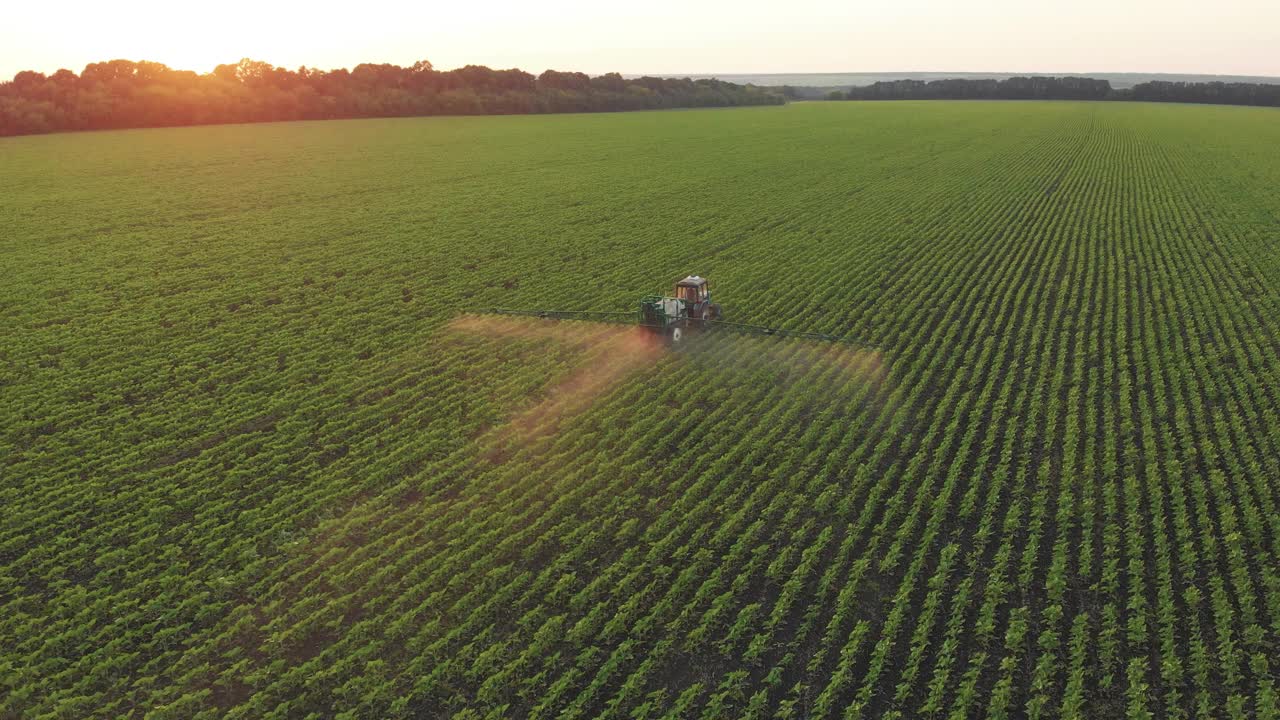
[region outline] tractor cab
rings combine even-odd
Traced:
[[[694,274],[678,281],[675,288],[676,298],[682,301],[689,318],[701,322],[704,326],[707,322],[721,319],[720,305],[712,303],[707,279]]]
[[[706,279],[695,275],[687,277],[677,282],[675,290],[677,298],[683,300],[690,305],[696,305],[708,301],[710,297]]]

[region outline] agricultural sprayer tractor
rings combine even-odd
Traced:
[[[660,334],[670,337],[671,341],[678,343],[683,339],[686,330],[708,328],[712,322],[722,320],[721,306],[712,302],[707,279],[695,275],[676,282],[675,297],[657,296],[646,296],[640,301],[640,325]]]
[[[585,320],[626,324],[634,324],[667,338],[674,344],[681,344],[689,330],[720,328],[754,334],[769,335],[841,342],[848,342],[839,337],[822,333],[778,329],[764,326],[724,321],[721,306],[712,301],[707,278],[692,275],[676,282],[674,296],[649,295],[641,299],[639,312],[607,311],[529,310],[492,308],[486,312],[493,314],[526,316],[560,320]]]

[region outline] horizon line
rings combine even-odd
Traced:
[[[630,77],[656,77],[673,78],[694,77],[713,78],[725,76],[767,76],[840,75],[973,75],[1084,77],[1095,75],[1169,76],[1224,77],[1280,79],[1280,75],[1199,71],[1195,72],[1111,70],[1067,71],[1016,70],[872,70],[718,71],[640,72],[614,70],[598,71],[546,68],[560,72],[582,72],[588,75],[597,76],[613,73]],[[171,70],[206,75],[211,74],[213,70],[204,71],[170,65],[164,62],[143,59],[111,58],[93,62],[110,62],[116,60],[128,60],[132,62],[158,62]],[[400,67],[412,67],[389,61],[366,61],[349,67],[343,66],[324,68],[304,64],[299,66],[326,72],[352,69],[360,64],[393,65]],[[517,65],[502,67],[474,62],[446,68],[435,67],[437,71],[446,72],[472,65],[484,66],[496,70],[517,70],[538,74]],[[245,57],[218,64],[234,65],[244,59],[255,60],[292,71],[298,69],[251,57]],[[47,75],[66,69],[79,75],[83,70],[76,71],[62,65],[58,70],[48,71],[25,69],[16,72],[32,71]],[[12,77],[0,79],[0,83],[11,79]]]
[[[847,71],[783,71],[755,72],[745,71],[717,72],[653,73],[635,73],[623,72],[619,74],[641,76],[646,75],[655,76],[678,77],[699,75],[706,76],[735,75],[773,76],[796,75],[883,75],[918,74],[1013,75],[1077,76],[1100,75],[1170,75],[1216,77],[1251,77],[1280,79],[1280,75],[1208,72],[1136,71],[1112,71],[1108,70],[1078,71],[1039,71],[1021,70],[1017,71],[977,70],[849,70]]]

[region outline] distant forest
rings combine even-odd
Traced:
[[[823,97],[819,88],[743,85],[714,79],[626,78],[615,72],[594,77],[581,73],[548,70],[537,76],[517,69],[496,70],[475,65],[439,72],[426,60],[405,68],[389,64],[361,64],[351,70],[286,69],[247,59],[204,74],[171,69],[157,62],[118,60],[90,64],[78,75],[64,68],[49,76],[33,71],[19,72],[11,81],[0,83],[0,136],[66,131],[276,121],[380,117],[588,112],[783,104],[788,99]],[[1106,80],[1077,77],[1014,77],[1005,79],[894,80],[827,92],[827,100],[969,99],[1122,100],[1268,106],[1280,106],[1280,85],[1242,82],[1147,82],[1117,90]]]
[[[1015,77],[1003,80],[987,79],[947,79],[930,81],[910,80],[881,81],[865,86],[833,91],[826,96],[831,100],[969,99],[1032,99],[1145,101],[1263,106],[1280,106],[1280,85],[1259,83],[1221,82],[1180,82],[1158,81],[1140,83],[1131,88],[1113,89],[1108,80],[1074,77]]]
[[[781,93],[711,79],[625,78],[615,72],[591,78],[586,73],[547,71],[537,76],[517,69],[495,70],[480,65],[439,72],[424,60],[406,68],[388,64],[360,64],[352,70],[286,69],[247,59],[235,64],[223,64],[207,75],[171,69],[160,63],[119,60],[89,64],[80,75],[64,69],[48,76],[31,70],[18,73],[12,81],[0,83],[0,136],[63,131],[297,120],[408,116],[584,112],[784,104]]]

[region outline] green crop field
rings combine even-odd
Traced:
[[[1274,110],[1133,103],[806,103],[777,108],[571,116],[379,120],[91,133],[0,140],[0,717],[915,718],[1277,718],[1280,626],[1280,114]],[[469,314],[488,307],[623,310],[690,273],[708,276],[727,319],[842,335],[846,344],[714,332],[669,349],[632,327]]]

